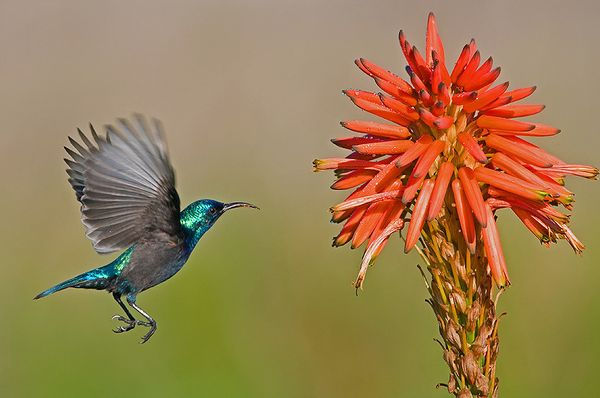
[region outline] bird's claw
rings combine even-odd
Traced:
[[[114,333],[121,333],[126,332],[133,329],[136,325],[138,321],[130,319],[124,317],[120,315],[115,315],[111,318],[114,320],[117,320],[125,323],[127,325],[123,326],[120,326],[113,330]]]
[[[113,320],[117,320],[122,321],[128,323],[134,322],[133,320],[129,319],[117,314],[112,317]]]
[[[150,328],[150,329],[147,334],[143,336],[140,342],[140,344],[142,344],[146,343],[155,332],[157,328],[156,323],[157,322],[151,321],[153,322],[148,322],[138,321],[138,324],[145,326]]]
[[[144,335],[141,340],[140,344],[146,343],[155,332],[157,328],[156,322],[149,322],[131,319],[124,317],[120,315],[114,315],[111,319],[126,323],[124,326],[120,326],[113,330],[114,333],[121,333],[129,331],[133,329],[136,325],[147,327],[151,329]]]

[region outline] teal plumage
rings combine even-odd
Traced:
[[[130,262],[131,254],[135,247],[132,246],[119,256],[115,260],[109,264],[89,271],[74,277],[44,291],[37,295],[34,299],[42,298],[61,290],[71,287],[78,288],[85,288],[102,290],[107,288],[110,283]]]

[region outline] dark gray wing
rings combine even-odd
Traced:
[[[152,129],[141,115],[135,115],[133,123],[125,119],[118,119],[118,129],[112,126],[106,126],[106,137],[99,137],[91,125],[91,140],[78,129],[82,145],[69,136],[69,140],[74,149],[64,147],[72,159],[64,159],[68,166],[69,181],[81,205],[82,221],[86,229],[86,234],[97,252],[104,253],[125,249],[142,238],[179,236],[181,232],[179,219],[180,201],[175,186],[174,172],[169,160],[161,124],[158,120],[153,120]]]

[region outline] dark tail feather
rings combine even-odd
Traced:
[[[88,288],[101,290],[106,288],[110,280],[112,275],[106,273],[108,266],[92,270],[65,281],[57,285],[42,292],[33,298],[34,300],[42,298],[54,293],[71,287],[82,288]]]

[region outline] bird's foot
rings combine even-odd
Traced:
[[[125,326],[120,326],[115,329],[113,329],[113,332],[117,333],[121,333],[126,332],[133,329],[138,323],[138,321],[124,317],[120,315],[115,315],[111,318],[125,323]]]
[[[142,344],[146,343],[155,332],[157,328],[156,322],[153,319],[152,321],[146,322],[141,321],[137,321],[138,324],[144,326],[149,327],[150,329],[147,334],[143,336],[141,341],[140,344]]]
[[[155,332],[157,328],[156,322],[154,321],[149,322],[131,319],[124,317],[120,315],[114,315],[112,319],[120,321],[125,323],[125,326],[120,326],[112,331],[116,333],[121,333],[126,332],[133,329],[136,325],[147,327],[151,329],[145,334],[142,338],[141,344],[146,343]]]
[[[118,328],[114,329],[113,328],[113,332],[118,333],[128,332],[129,331],[138,325],[150,327],[150,323],[136,320],[134,319],[125,318],[125,317],[120,315],[116,315],[112,318],[125,323],[125,326],[119,326]]]

